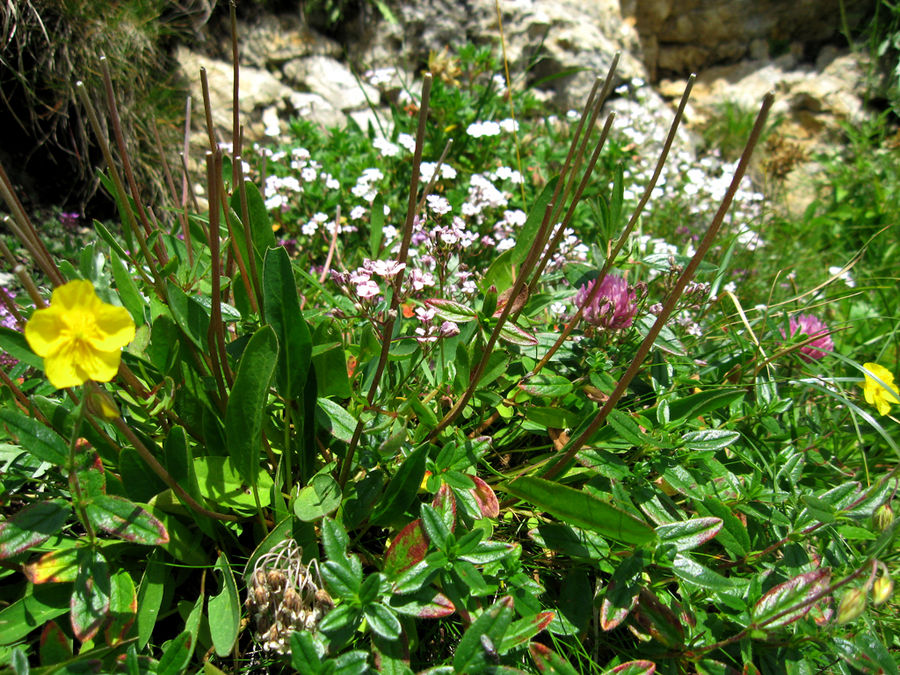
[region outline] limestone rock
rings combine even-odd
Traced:
[[[358,109],[367,106],[367,100],[375,104],[379,101],[379,93],[377,89],[355,77],[348,67],[330,56],[311,56],[292,60],[285,64],[282,71],[286,81],[294,87],[305,89],[322,96],[335,108],[342,110]]]
[[[341,48],[336,42],[314,31],[305,24],[298,13],[292,14],[264,15],[253,23],[239,23],[238,28],[240,64],[260,68],[273,68],[295,59],[315,55],[335,57],[341,55]],[[227,46],[223,45],[223,54],[230,54],[230,37]]]

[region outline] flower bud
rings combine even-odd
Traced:
[[[115,402],[108,393],[96,387],[92,387],[92,391],[87,394],[87,407],[89,412],[97,417],[107,420],[113,420],[120,417],[120,412]]]
[[[888,529],[894,521],[894,514],[889,502],[878,507],[873,514],[873,518],[875,529],[882,532]]]
[[[842,597],[838,608],[837,617],[837,623],[842,624],[848,623],[859,617],[865,609],[866,605],[866,590],[859,588],[848,590]]]
[[[873,605],[879,606],[888,600],[892,594],[893,590],[893,581],[889,576],[883,575],[876,579],[873,585],[872,592]]]

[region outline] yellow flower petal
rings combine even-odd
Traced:
[[[65,327],[62,317],[61,308],[52,306],[35,311],[25,327],[24,333],[29,346],[36,355],[44,357],[59,350],[67,338],[62,334]]]
[[[135,336],[135,326],[130,314],[125,308],[101,303],[95,314],[97,329],[102,337],[97,337],[92,340],[92,344],[97,350],[108,351],[118,350],[132,342]]]
[[[890,410],[890,403],[900,403],[900,393],[894,383],[894,375],[888,370],[879,364],[870,362],[863,364],[865,371],[864,396],[867,403],[875,406],[881,416],[886,415]]]

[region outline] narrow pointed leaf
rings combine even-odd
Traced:
[[[538,672],[544,675],[579,675],[567,660],[553,651],[545,645],[537,642],[532,642],[529,646],[529,651],[538,669]]]
[[[459,673],[476,672],[482,667],[486,665],[482,637],[486,636],[494,645],[500,644],[512,620],[513,614],[513,600],[511,596],[504,596],[490,607],[470,625],[457,646],[453,661],[454,670]]]
[[[421,484],[425,471],[425,464],[427,457],[427,446],[423,445],[416,449],[405,459],[389,482],[379,505],[376,509],[371,519],[372,524],[389,524],[395,519],[400,517],[412,503]]]
[[[506,491],[537,506],[568,524],[594,531],[604,536],[621,542],[640,545],[654,541],[655,534],[650,526],[630,514],[587,493],[536,477],[522,477],[506,485]]]
[[[497,518],[499,515],[499,502],[493,489],[482,479],[474,475],[470,477],[475,485],[470,491],[475,498],[481,511],[483,517],[490,518]]]
[[[22,552],[44,541],[61,530],[68,516],[71,512],[71,508],[61,500],[54,500],[33,504],[21,510],[4,522],[0,523],[0,559],[7,558]]]
[[[110,621],[105,630],[106,643],[111,646],[116,646],[125,639],[129,630],[134,623],[137,610],[137,597],[135,585],[128,571],[121,570],[111,576],[110,615]]]
[[[800,604],[819,593],[828,588],[830,581],[830,568],[821,568],[794,577],[772,588],[763,595],[753,608],[753,622],[758,625],[764,624],[768,628],[772,628],[787,625],[806,615],[813,605],[808,604],[797,608],[772,621],[771,618]]]
[[[54,431],[36,420],[16,411],[4,408],[0,410],[0,419],[3,423],[16,438],[22,449],[39,459],[60,466],[65,465],[68,460],[68,447],[61,437]]]
[[[457,302],[450,300],[437,298],[425,299],[425,305],[435,311],[436,316],[442,320],[451,321],[458,324],[463,324],[473,320],[477,317],[477,312],[472,308]]]
[[[165,648],[156,669],[156,675],[180,675],[184,670],[193,651],[191,633],[185,630],[175,638],[171,640]]]
[[[401,573],[423,560],[428,550],[429,541],[422,526],[422,519],[416,519],[403,528],[399,534],[393,539],[385,555],[384,572],[389,578],[395,578]]]
[[[722,519],[713,517],[695,518],[685,521],[660,525],[655,530],[661,545],[674,545],[679,552],[693,549],[714,538],[722,528]]]
[[[251,486],[257,485],[261,447],[262,420],[265,412],[269,386],[277,362],[278,346],[275,334],[271,327],[265,325],[251,337],[244,350],[226,408],[225,423],[228,452],[244,481]]]
[[[93,637],[107,618],[110,604],[110,577],[106,561],[100,553],[96,551],[82,550],[79,559],[79,569],[74,584],[70,604],[72,629],[75,637],[84,642]]]
[[[241,607],[237,588],[232,570],[224,553],[220,552],[214,569],[219,572],[221,592],[208,600],[208,609],[209,630],[217,656],[223,657],[230,653],[237,638],[240,622]]]
[[[653,675],[655,672],[656,664],[652,662],[644,660],[628,661],[613,668],[608,672],[612,675]]]
[[[506,322],[501,329],[499,336],[502,340],[515,345],[525,347],[531,347],[536,346],[540,343],[533,334],[525,330],[514,324]]]
[[[498,650],[501,655],[512,649],[526,643],[533,637],[542,631],[550,624],[556,614],[551,611],[544,611],[533,616],[520,619],[512,623],[508,629]]]
[[[712,451],[725,448],[737,441],[741,436],[740,432],[722,429],[708,429],[689,432],[683,435],[681,440],[687,448],[697,451]]]

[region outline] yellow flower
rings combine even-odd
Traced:
[[[864,395],[867,403],[875,405],[880,415],[885,415],[889,412],[891,403],[900,403],[899,392],[894,382],[894,375],[881,365],[874,363],[864,363],[865,375]]]
[[[125,308],[103,303],[98,297],[91,282],[78,280],[67,283],[54,289],[49,307],[35,311],[25,328],[25,336],[31,349],[44,360],[44,368],[49,381],[57,388],[76,386],[88,380],[103,382],[111,380],[117,372],[121,356],[121,349],[133,340],[135,335],[134,322]]]

